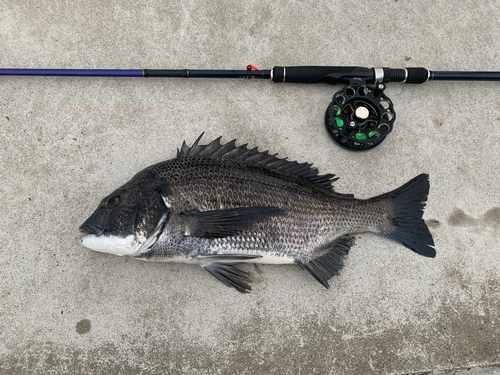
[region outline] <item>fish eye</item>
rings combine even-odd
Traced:
[[[113,208],[117,206],[119,202],[119,198],[118,196],[115,196],[111,197],[107,200],[106,205],[107,208]]]

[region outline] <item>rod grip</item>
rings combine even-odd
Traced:
[[[407,78],[405,82],[406,83],[420,84],[425,82],[429,80],[430,76],[430,71],[424,68],[420,67],[415,67],[417,68],[406,68],[407,72]]]
[[[335,74],[340,76],[352,74],[360,67],[336,66],[306,66],[284,67],[277,66],[272,69],[272,78],[273,82],[309,83],[317,83],[322,82],[322,78],[330,74]]]

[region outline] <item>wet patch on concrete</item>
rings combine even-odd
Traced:
[[[148,334],[149,330],[138,329],[135,334],[123,334],[119,342],[106,342],[89,349],[47,342],[31,342],[24,346],[9,348],[9,355],[0,356],[0,372],[7,374],[54,371],[77,374],[94,373],[118,374],[163,373],[196,374],[209,373],[225,374],[276,373],[367,374],[396,373],[403,368],[411,373],[461,367],[476,363],[500,361],[500,323],[498,319],[499,307],[491,303],[500,290],[500,282],[492,278],[482,285],[471,283],[470,277],[459,270],[450,268],[444,276],[450,282],[441,284],[448,292],[435,294],[419,312],[413,312],[394,326],[385,323],[391,314],[391,310],[368,310],[362,320],[351,321],[343,312],[333,309],[329,312],[320,309],[316,312],[297,306],[286,325],[271,307],[255,306],[247,321],[228,321],[217,327],[210,342],[203,342],[195,335],[187,336],[178,334],[180,328],[174,323],[179,317],[160,327],[156,323],[158,317],[156,313],[147,318],[151,327],[158,326],[154,334]],[[438,301],[439,307],[432,306]]]
[[[470,216],[466,214],[463,210],[456,208],[449,217],[448,219],[448,223],[452,226],[470,226],[475,224],[476,220]]]
[[[500,207],[494,207],[488,211],[479,218],[474,218],[468,215],[462,210],[457,208],[452,212],[447,221],[449,225],[456,226],[469,226],[478,225],[495,228],[500,228]]]
[[[80,335],[84,335],[91,331],[91,324],[90,320],[86,319],[83,319],[76,324],[76,332],[80,334]]]
[[[426,225],[431,228],[436,228],[440,227],[441,223],[439,220],[434,219],[430,219],[430,220],[425,221]]]
[[[482,217],[482,221],[487,225],[491,226],[492,227],[500,228],[500,207],[495,207],[486,212]]]

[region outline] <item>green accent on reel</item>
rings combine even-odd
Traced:
[[[361,140],[367,139],[366,138],[366,136],[365,135],[361,133],[357,133],[356,135],[356,139]]]
[[[338,118],[335,119],[335,120],[338,127],[343,127],[344,124],[342,120]]]
[[[378,132],[372,131],[371,132],[370,131],[368,135],[370,139],[371,138],[374,136],[375,136],[379,137],[380,135]]]

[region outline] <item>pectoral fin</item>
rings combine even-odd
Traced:
[[[236,235],[249,228],[257,221],[265,217],[285,214],[284,211],[276,207],[258,206],[259,207],[238,208],[223,210],[203,211],[205,212],[193,211],[184,212],[179,215],[185,220],[186,226],[184,236],[190,236],[208,238],[219,238]]]

